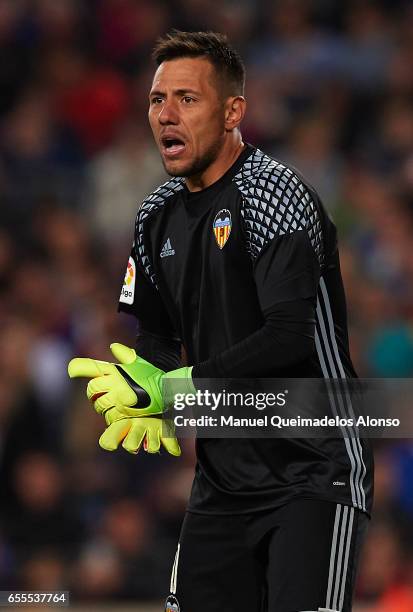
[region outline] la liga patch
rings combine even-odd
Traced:
[[[119,301],[130,305],[133,304],[134,298],[135,285],[136,277],[136,265],[132,257],[129,257],[123,285]]]
[[[213,229],[215,237],[218,247],[222,250],[229,238],[231,231],[232,225],[231,214],[228,209],[221,209],[215,217],[213,224]]]

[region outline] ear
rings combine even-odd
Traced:
[[[242,96],[238,96],[234,97],[230,97],[226,100],[225,107],[225,128],[228,132],[238,128],[245,114],[246,108],[246,99]]]

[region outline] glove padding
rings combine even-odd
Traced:
[[[161,391],[161,382],[165,372],[138,356],[134,350],[119,343],[114,343],[109,346],[118,364],[87,358],[74,358],[69,362],[68,371],[70,378],[81,377],[91,378],[87,387],[87,397],[93,404],[96,411],[100,414],[105,414],[114,408],[124,416],[133,417],[140,417],[161,414],[164,410],[164,403]]]
[[[67,367],[70,378],[81,377],[91,378],[87,387],[87,398],[92,401],[97,412],[103,415],[108,426],[99,439],[99,444],[103,449],[111,451],[116,450],[120,444],[130,453],[138,453],[142,445],[147,452],[158,453],[162,444],[171,455],[178,456],[182,453],[179,444],[175,436],[172,421],[148,416],[159,414],[165,410],[161,390],[162,379],[165,373],[137,355],[134,350],[119,343],[113,343],[110,347],[113,355],[120,363],[116,364],[88,358],[73,358]],[[190,368],[182,368],[182,372],[176,371],[178,376],[190,376]]]
[[[99,439],[99,444],[104,450],[113,451],[117,449],[121,443],[123,448],[129,452],[134,454],[138,453],[143,444],[145,450],[150,453],[156,453],[160,451],[161,443],[170,455],[180,456],[181,450],[178,442],[174,434],[174,428],[170,421],[152,417],[128,418],[123,418],[113,421]]]

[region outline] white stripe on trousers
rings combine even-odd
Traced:
[[[354,507],[344,506],[341,504],[337,504],[332,539],[329,570],[325,609],[341,612],[344,602],[346,581],[347,577],[350,547],[352,536],[354,516],[355,511]]]
[[[176,593],[177,576],[179,560],[180,548],[180,543],[178,543],[178,544],[175,556],[171,575],[170,586],[170,590],[171,594],[175,595]]]

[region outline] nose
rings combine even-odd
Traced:
[[[166,125],[171,124],[176,125],[178,122],[178,114],[177,110],[176,105],[173,100],[168,100],[166,99],[163,104],[158,116],[158,120],[161,125]]]

